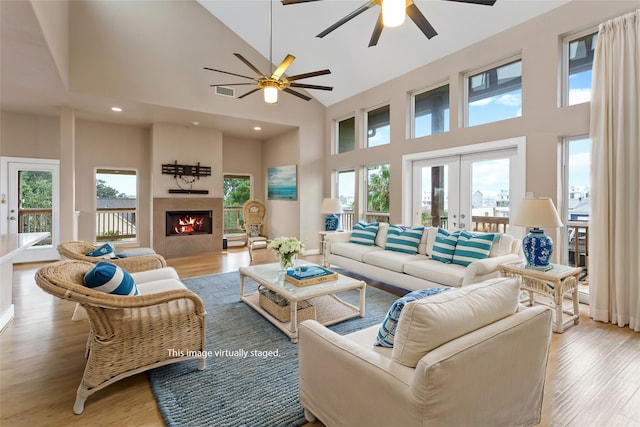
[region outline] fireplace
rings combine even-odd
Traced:
[[[165,222],[166,226],[166,236],[179,236],[205,234],[212,234],[212,210],[204,210],[200,211],[196,210],[191,210],[189,211],[166,211],[166,218]]]

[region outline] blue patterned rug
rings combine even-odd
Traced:
[[[184,280],[185,285],[203,298],[207,312],[206,325],[206,349],[214,355],[208,358],[206,371],[197,371],[197,361],[183,362],[155,369],[148,373],[152,389],[163,417],[167,426],[251,426],[297,426],[305,423],[302,406],[299,401],[297,344],[292,344],[288,337],[251,308],[239,301],[239,274],[235,272],[200,277]],[[368,286],[366,296],[366,317],[356,318],[331,326],[333,330],[341,334],[349,333],[380,322],[397,296]],[[359,296],[357,291],[348,291],[338,295],[343,299],[357,306]],[[256,288],[255,281],[245,280],[247,291]]]

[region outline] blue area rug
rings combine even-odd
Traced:
[[[212,352],[212,356],[207,358],[207,368],[203,371],[197,371],[197,361],[182,362],[152,370],[148,374],[159,408],[167,426],[251,426],[297,426],[305,423],[302,406],[299,401],[298,358],[298,345],[291,343],[288,337],[251,308],[239,301],[239,274],[235,272],[200,277],[184,280],[185,285],[203,298],[207,310],[206,327],[206,350]],[[366,296],[366,317],[356,318],[331,326],[332,330],[344,334],[381,322],[397,296],[368,286]],[[338,294],[343,299],[357,306],[359,298],[358,291],[348,291]],[[244,280],[247,291],[258,288],[252,280]]]

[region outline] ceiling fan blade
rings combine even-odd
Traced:
[[[231,75],[248,79],[256,81],[258,80],[254,78],[234,73],[216,69],[213,69],[208,67],[204,67],[205,70],[213,71]]]
[[[377,22],[371,37],[368,47],[376,46],[381,34],[384,27],[383,20],[382,11],[380,11]]]
[[[331,72],[329,69],[326,69],[322,70],[311,72],[300,74],[294,75],[286,78],[286,80],[291,81],[289,82],[293,81],[307,78],[319,76],[324,75],[331,74]]]
[[[286,88],[282,91],[289,93],[307,101],[309,101],[311,98],[305,95],[295,91],[289,88]]]
[[[317,35],[318,38],[322,38],[331,32],[347,22],[354,18],[368,9],[376,5],[376,0],[371,0],[366,3],[346,16],[329,27]]]
[[[238,53],[234,53],[234,55],[238,58],[250,68],[257,74],[262,78],[266,78],[266,76],[262,73],[252,64],[245,58],[240,54]]]
[[[255,88],[257,89],[254,89],[238,97],[238,99],[244,98],[245,97],[251,94],[260,90],[262,90],[259,88]]]
[[[318,1],[320,0],[281,0],[281,3],[284,5],[296,4],[308,2],[313,2]]]
[[[228,84],[212,84],[208,86],[213,87],[219,87],[230,86],[249,85],[253,85],[256,83],[230,83]]]
[[[429,39],[430,39],[438,34],[423,14],[419,10],[415,3],[411,2],[412,3],[408,5],[406,10],[407,14],[425,35]]]
[[[495,4],[496,0],[448,0],[446,1],[451,1],[467,3],[474,4],[492,6]]]
[[[273,79],[279,80],[286,70],[291,64],[295,59],[295,56],[291,55],[292,54],[287,54],[287,55],[273,73],[271,77]]]
[[[296,83],[291,83],[290,85],[291,87],[295,87],[309,89],[323,90],[332,91],[334,87],[315,85]]]

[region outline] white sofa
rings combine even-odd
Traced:
[[[438,229],[434,227],[425,227],[417,254],[411,254],[384,249],[386,244],[389,224],[380,222],[374,245],[370,246],[350,242],[351,231],[340,232],[327,234],[325,239],[324,256],[329,265],[334,265],[367,277],[378,280],[409,290],[448,286],[459,287],[500,276],[498,269],[499,264],[515,261],[523,258],[521,241],[508,234],[500,234],[500,238],[492,244],[491,251],[488,258],[475,261],[466,267],[458,264],[447,264],[431,259],[432,250]]]
[[[546,306],[525,307],[518,304],[519,284],[514,278],[498,278],[486,282],[448,291],[407,304],[400,315],[393,348],[374,347],[379,325],[342,336],[310,319],[300,324],[299,354],[300,398],[308,422],[319,418],[327,427],[424,426],[531,426],[540,422],[544,383],[551,336],[552,311]]]

